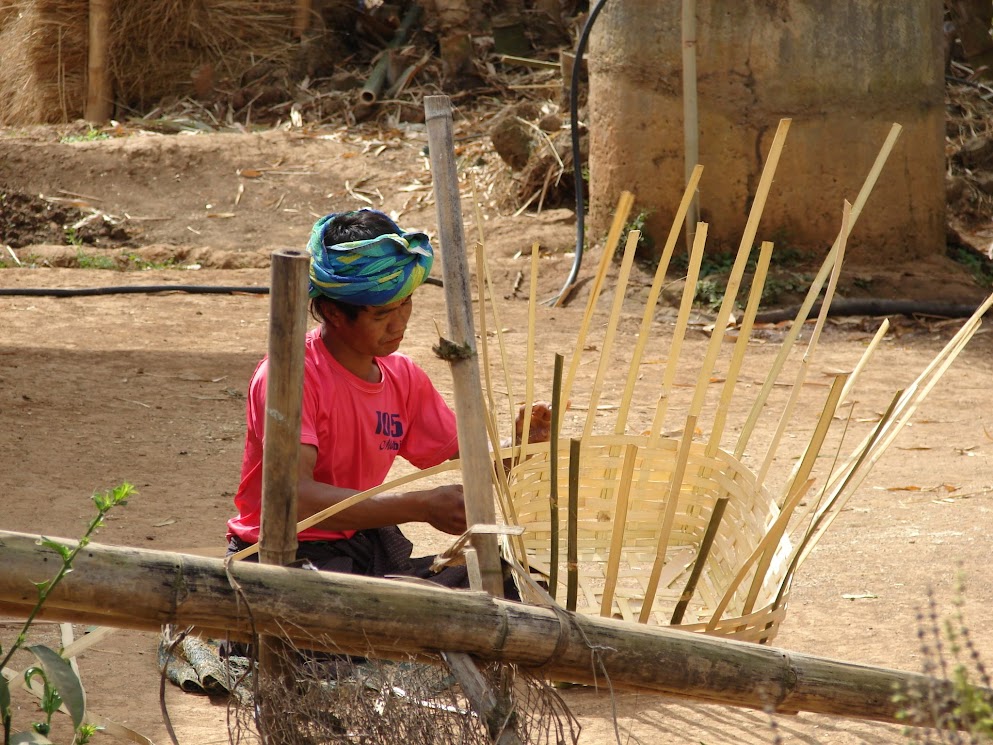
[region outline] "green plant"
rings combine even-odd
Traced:
[[[97,255],[91,255],[87,254],[81,250],[77,250],[76,259],[78,268],[85,269],[116,269],[119,267],[112,257]]]
[[[110,135],[91,126],[85,133],[81,134],[66,135],[59,139],[62,144],[78,142],[103,140],[110,139]]]
[[[64,236],[67,244],[72,246],[81,247],[83,243],[82,239],[75,228],[71,226],[67,226],[63,228],[64,232]]]
[[[5,669],[15,653],[22,648],[34,654],[40,664],[28,668],[23,675],[28,684],[36,677],[40,679],[43,687],[41,706],[46,720],[32,724],[32,732],[12,733],[12,711],[9,681],[0,674],[0,721],[2,721],[3,745],[50,744],[47,736],[50,730],[52,714],[64,703],[71,716],[75,734],[74,743],[87,743],[98,728],[85,722],[85,697],[78,677],[69,664],[59,653],[43,645],[26,645],[28,633],[35,619],[52,591],[72,569],[72,564],[79,552],[89,544],[92,536],[104,523],[104,518],[114,507],[127,504],[128,499],[135,494],[133,485],[125,483],[105,492],[96,493],[91,497],[97,509],[97,514],[91,521],[75,546],[71,547],[42,536],[38,544],[57,552],[62,564],[51,579],[35,583],[37,600],[17,636],[5,652],[0,644],[0,670]]]
[[[918,612],[918,636],[925,674],[937,679],[939,683],[920,690],[901,691],[894,695],[894,701],[901,706],[900,718],[915,726],[906,730],[907,738],[916,743],[993,743],[993,699],[990,695],[991,679],[974,644],[962,610],[964,603],[964,588],[960,577],[953,603],[956,609],[950,618],[940,620],[934,593],[929,591],[927,612]],[[938,726],[923,728],[920,724],[933,721]]]
[[[960,246],[948,248],[948,256],[958,263],[964,266],[981,286],[988,287],[993,287],[993,261],[987,259],[972,251]]]

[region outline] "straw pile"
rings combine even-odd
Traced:
[[[238,89],[247,72],[264,64],[288,67],[300,48],[292,39],[294,5],[293,0],[130,0],[113,4],[108,55],[115,98],[120,107],[142,113],[170,96],[178,99],[189,96],[209,98],[214,91]],[[88,2],[84,0],[0,0],[0,64],[5,73],[0,80],[0,124],[67,123],[83,116],[88,40]]]
[[[83,0],[0,0],[0,70],[0,123],[10,125],[66,122],[81,117],[84,107],[88,17],[87,3]]]

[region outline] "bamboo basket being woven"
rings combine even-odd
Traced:
[[[844,205],[839,233],[752,399],[741,406],[736,394],[773,249],[771,242],[761,242],[745,307],[733,323],[732,315],[790,121],[782,120],[772,142],[703,360],[691,362],[696,378],[685,412],[679,411],[674,433],[663,426],[676,407],[676,375],[687,332],[707,234],[706,223],[696,225],[684,288],[670,338],[653,338],[653,318],[677,239],[703,170],[695,168],[676,212],[645,306],[634,348],[615,355],[614,346],[639,234],[631,230],[617,272],[614,298],[598,348],[599,358],[587,400],[572,391],[600,298],[634,200],[623,193],[607,238],[569,364],[557,354],[552,384],[550,440],[530,443],[530,421],[524,420],[519,443],[502,449],[493,368],[502,368],[507,408],[511,421],[522,400],[511,389],[511,371],[480,236],[476,254],[480,357],[487,408],[486,427],[493,450],[510,468],[492,468],[493,485],[505,526],[474,526],[470,531],[499,534],[505,559],[513,566],[524,602],[562,605],[569,611],[766,643],[773,640],[787,613],[790,589],[800,566],[873,466],[976,331],[993,302],[991,295],[908,387],[896,391],[887,410],[853,448],[832,431],[848,425],[842,409],[859,376],[889,328],[885,320],[850,371],[836,374],[815,407],[803,398],[804,384],[835,292],[847,239],[899,134],[899,124],[892,127],[854,203]],[[667,352],[649,429],[634,432],[633,421],[645,413],[634,402],[648,343]],[[375,494],[462,467],[457,460],[401,477],[353,496],[297,524],[299,531]],[[524,407],[527,412],[535,401],[534,359],[536,342],[538,246],[532,252]],[[595,422],[606,390],[621,390],[617,400],[605,407],[618,412],[610,432]],[[779,416],[770,441],[758,446],[752,437],[760,417]],[[805,348],[788,381],[784,372],[802,329],[810,329]],[[457,558],[468,540],[468,533],[440,556],[440,564]],[[795,458],[788,474],[773,484],[777,459]],[[563,413],[586,410],[586,420],[568,431]],[[486,327],[493,319],[500,358],[491,350]],[[717,369],[731,327],[736,333],[731,353]],[[735,410],[748,412],[730,428],[728,419]],[[806,323],[818,299],[821,304],[811,327]],[[772,394],[775,386],[790,391],[784,400]],[[618,371],[622,379],[611,389],[608,378]],[[792,453],[782,443],[800,443]]]
[[[701,169],[694,172],[674,219],[646,305],[637,342],[625,365],[614,359],[614,341],[639,233],[629,233],[617,276],[614,301],[599,348],[596,376],[584,405],[587,421],[572,435],[564,430],[561,412],[578,398],[572,389],[591,322],[634,198],[623,194],[599,265],[568,371],[558,355],[552,397],[551,441],[529,444],[527,422],[508,475],[494,470],[494,481],[506,523],[524,528],[523,534],[502,536],[505,556],[519,567],[521,596],[530,603],[559,603],[572,611],[765,643],[773,640],[786,614],[791,584],[801,563],[867,473],[972,335],[993,299],[988,300],[907,389],[896,392],[888,411],[846,458],[834,452],[830,470],[815,480],[815,467],[836,422],[845,423],[839,410],[888,327],[885,322],[850,372],[835,375],[818,412],[798,400],[833,297],[848,236],[899,133],[899,125],[893,127],[854,204],[844,204],[841,229],[800,310],[731,445],[722,443],[772,253],[772,243],[761,244],[751,288],[740,321],[730,322],[761,214],[790,122],[783,119],[772,144],[690,402],[674,434],[663,434],[706,241],[707,225],[698,224],[651,429],[637,434],[628,431],[632,402],[663,281]],[[770,395],[818,297],[822,302],[786,400],[772,413]],[[802,418],[807,418],[793,468],[780,487],[770,486],[770,471],[778,451]],[[594,420],[610,375],[620,371],[618,415],[612,432],[595,431]],[[526,409],[534,402],[533,362],[535,342],[537,247],[533,251]],[[779,415],[779,422],[764,454],[754,452],[751,435],[760,416]],[[488,291],[485,264],[477,258],[483,365],[489,370],[485,301]],[[721,330],[737,326],[735,348],[718,376],[714,368],[727,343]],[[716,379],[724,384],[704,423],[704,404]],[[495,444],[495,414],[488,424]],[[511,411],[521,401],[511,396]]]

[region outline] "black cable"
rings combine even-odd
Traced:
[[[577,43],[570,84],[570,120],[576,201],[577,235],[573,266],[562,289],[552,302],[556,301],[572,287],[579,273],[583,256],[585,237],[584,219],[585,211],[585,200],[583,184],[578,127],[578,92],[581,66],[590,31],[606,0],[598,0],[587,18]]]
[[[122,286],[79,288],[0,288],[0,296],[29,296],[74,297],[119,294],[146,294],[170,292],[179,292],[193,294],[269,294],[269,286],[226,286],[194,285],[128,285]],[[442,280],[428,276],[423,283],[438,286],[443,286]]]

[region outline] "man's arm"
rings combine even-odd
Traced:
[[[322,530],[359,530],[413,522],[426,522],[441,531],[458,536],[467,529],[462,485],[446,485],[430,489],[398,493],[384,493],[368,498],[317,524]],[[355,494],[356,490],[342,488],[316,481],[313,476],[318,456],[318,449],[311,445],[301,444],[299,458],[298,497],[298,521],[309,517]]]

